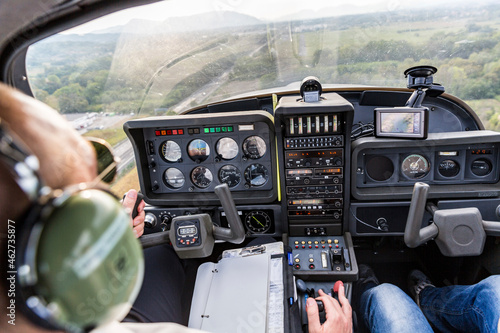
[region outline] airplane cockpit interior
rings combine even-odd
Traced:
[[[12,34],[7,42],[0,38],[0,80],[59,110],[81,135],[105,138],[122,161],[110,189],[120,197],[131,187],[140,191],[136,205],[145,200],[144,234],[137,239],[143,250],[170,244],[181,261],[198,263],[187,326],[209,332],[308,332],[307,299],[318,297],[320,288],[338,301],[339,280],[353,309],[353,332],[367,332],[355,301],[361,265],[370,265],[379,279],[407,291],[407,274],[416,267],[431,277],[436,286],[469,285],[500,272],[500,127],[499,52],[500,6],[495,3],[450,5],[441,0],[427,7],[384,3],[381,9],[370,9],[376,2],[360,1],[352,8],[320,2],[325,15],[300,3],[296,13],[282,8],[287,2],[265,8],[266,2],[210,1],[210,10],[202,11],[201,1],[179,13],[126,18],[91,32],[77,29],[115,14],[157,5],[156,1],[50,1],[43,17]],[[328,319],[323,303],[317,300],[321,324]]]

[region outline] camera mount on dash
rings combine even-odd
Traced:
[[[322,86],[318,78],[313,76],[305,77],[301,83],[300,92],[303,101],[309,103],[319,102],[321,98]]]
[[[439,84],[433,83],[433,75],[437,72],[437,68],[430,66],[416,66],[408,69],[403,73],[407,79],[407,87],[410,89],[415,89],[415,90],[409,99],[406,104],[407,107],[418,108],[422,107],[421,104],[426,95],[428,95],[432,97],[436,97],[440,95],[445,92],[444,87]]]
[[[422,103],[426,95],[433,97],[437,97],[445,91],[444,87],[433,82],[433,76],[438,70],[432,66],[416,66],[406,70],[404,74],[407,79],[407,87],[410,89],[415,89],[406,103],[404,107],[386,108],[376,108],[374,116],[375,132],[375,137],[382,137],[412,139],[426,139],[428,130],[428,115],[429,111],[427,107],[423,107]]]

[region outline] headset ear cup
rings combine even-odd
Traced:
[[[38,231],[36,224],[31,230],[26,252],[36,251],[36,266],[31,268],[36,271],[36,283],[30,288],[34,294],[25,300],[28,308],[42,319],[59,328],[75,331],[89,329],[111,320],[122,319],[128,312],[141,286],[144,267],[141,247],[136,239],[130,226],[130,218],[115,197],[101,190],[91,189],[75,193],[55,208],[43,222],[43,229]],[[33,308],[32,300],[35,298],[46,306],[42,309]]]
[[[31,251],[28,247],[29,240],[34,226],[40,222],[41,210],[42,212],[44,206],[35,203],[28,209],[24,217],[21,218],[20,223],[21,223],[16,230],[17,234],[16,239],[16,309],[21,313],[31,322],[37,326],[49,330],[56,330],[61,328],[52,323],[51,321],[41,317],[28,306],[28,300],[35,294],[33,286],[30,280],[33,276],[30,271],[25,275],[22,274],[24,269],[29,268],[30,266],[27,261]]]

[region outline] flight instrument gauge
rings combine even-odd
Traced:
[[[160,154],[163,159],[168,162],[178,162],[180,158],[181,160],[182,154],[182,152],[180,146],[174,141],[169,140],[164,142],[160,145]]]
[[[219,178],[221,182],[222,183],[226,183],[231,188],[236,186],[240,183],[242,175],[238,168],[232,165],[224,165],[219,171]]]
[[[430,169],[430,164],[427,159],[423,156],[418,154],[413,154],[406,157],[401,164],[401,168],[403,175],[409,179],[420,179],[424,177],[429,173]]]
[[[239,151],[238,145],[234,139],[227,137],[225,137],[220,139],[217,143],[216,148],[217,154],[218,154],[225,160],[230,160],[237,156]]]
[[[267,168],[265,166],[255,163],[257,164],[252,164],[245,169],[244,175],[247,182],[248,183],[252,186],[260,186],[265,185],[268,180],[269,177]]]
[[[248,230],[253,233],[265,233],[270,229],[271,225],[271,218],[266,212],[262,211],[253,211],[245,216],[245,224]]]
[[[199,167],[194,168],[191,173],[191,180],[193,184],[200,188],[206,188],[210,185],[213,180],[213,176],[211,172],[208,168],[201,166],[197,166]]]
[[[191,141],[188,146],[188,154],[193,161],[196,161],[201,162],[205,160],[209,157],[210,153],[210,148],[207,142],[203,140],[199,139],[194,139],[196,140]]]
[[[179,169],[175,168],[169,168],[165,170],[164,175],[164,180],[167,186],[174,189],[180,188],[184,185],[185,181],[185,178],[183,174]]]
[[[438,172],[444,177],[454,177],[459,174],[460,169],[459,165],[456,161],[452,160],[444,160],[439,163]]]
[[[267,149],[265,141],[260,137],[258,136],[251,136],[247,138],[246,138],[243,143],[243,151],[245,155],[252,159],[256,159],[261,158],[265,154]]]

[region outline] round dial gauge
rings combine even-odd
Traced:
[[[244,175],[247,182],[252,186],[261,186],[265,184],[267,182],[269,177],[267,168],[260,164],[252,164],[246,168]]]
[[[444,160],[439,163],[438,172],[444,177],[453,177],[459,174],[460,168],[457,162],[453,160]]]
[[[270,229],[271,225],[271,218],[266,212],[262,211],[253,211],[246,215],[245,220],[245,224],[248,230],[253,233],[264,233]]]
[[[260,137],[258,136],[251,136],[247,138],[246,138],[244,142],[243,143],[243,151],[245,155],[252,159],[257,159],[263,156],[266,152],[266,144],[264,140]]]
[[[188,154],[193,161],[200,161],[200,162],[205,160],[209,157],[210,153],[210,148],[208,144],[208,143],[203,140],[199,139],[194,139],[196,140],[191,141],[188,146]]]
[[[410,179],[419,179],[425,177],[429,173],[430,169],[430,165],[427,159],[421,155],[417,154],[413,154],[408,156],[404,159],[402,163],[401,168],[403,175]]]
[[[216,148],[217,154],[219,154],[222,158],[226,160],[230,160],[237,156],[239,151],[238,145],[235,140],[231,138],[225,137],[226,138],[221,138],[217,143]]]
[[[180,188],[184,185],[185,181],[185,178],[183,174],[179,169],[175,168],[169,168],[165,170],[163,177],[164,177],[165,184],[171,188],[176,189]]]
[[[219,178],[222,183],[226,183],[229,187],[233,187],[237,186],[240,182],[242,176],[240,171],[235,166],[231,165],[224,165],[219,171]]]
[[[194,185],[195,185],[200,188],[207,188],[211,183],[213,179],[213,176],[211,172],[208,168],[201,166],[199,166],[192,170],[191,175],[191,179]]]
[[[180,146],[174,141],[169,140],[164,142],[160,145],[160,154],[163,159],[168,162],[177,162],[182,156],[182,152]]]
[[[490,161],[486,159],[480,159],[474,160],[471,165],[471,170],[474,175],[482,177],[487,175],[491,172],[492,168],[492,165]]]

